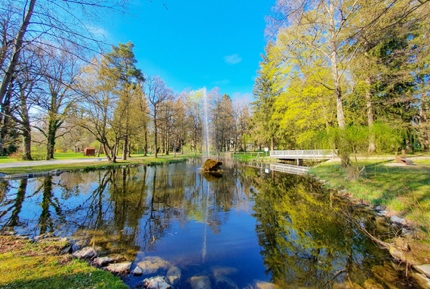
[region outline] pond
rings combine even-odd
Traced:
[[[201,174],[201,161],[193,160],[188,162],[161,166],[147,166],[81,173],[64,173],[58,176],[16,180],[0,183],[0,231],[11,231],[32,237],[50,233],[56,236],[66,236],[76,240],[76,244],[88,244],[107,254],[120,254],[133,263],[132,268],[149,256],[158,257],[179,269],[180,276],[174,288],[200,288],[191,281],[197,276],[204,277],[212,288],[271,288],[265,282],[275,284],[282,288],[409,288],[414,285],[405,276],[404,270],[394,265],[388,253],[380,249],[357,228],[356,221],[377,235],[375,216],[363,208],[353,206],[323,188],[321,184],[307,176],[291,175],[227,162],[223,166],[224,174],[220,177]],[[157,272],[141,276],[127,275],[122,278],[130,288],[140,287],[144,278],[165,274],[162,267]]]

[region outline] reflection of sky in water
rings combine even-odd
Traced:
[[[40,227],[59,236],[85,235],[89,238],[94,237],[97,245],[127,253],[130,258],[134,258],[134,266],[146,256],[159,256],[180,267],[185,278],[210,272],[213,267],[233,267],[236,271],[228,276],[242,289],[256,280],[269,281],[274,278],[282,286],[285,280],[296,286],[319,286],[320,279],[343,282],[346,274],[335,275],[349,266],[348,277],[363,285],[363,276],[371,276],[371,264],[380,264],[387,257],[346,221],[336,219],[328,209],[329,197],[320,191],[301,191],[295,188],[308,188],[305,179],[300,177],[277,174],[279,184],[274,185],[271,179],[273,175],[257,169],[224,165],[225,172],[222,178],[209,181],[200,173],[200,164],[176,164],[165,166],[99,171],[87,173],[65,173],[60,176],[28,180],[24,199],[17,194],[22,180],[10,181],[0,202],[0,229],[35,236],[40,233]],[[139,283],[142,277],[129,277],[126,281],[131,285]],[[317,223],[320,227],[298,227],[294,222],[306,226]],[[308,241],[320,248],[309,247]],[[7,227],[17,221],[13,228]],[[257,192],[254,198],[252,191]]]

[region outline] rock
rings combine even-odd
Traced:
[[[65,254],[71,253],[72,251],[72,246],[70,245],[63,247],[60,252],[60,254],[64,255]]]
[[[115,261],[111,258],[107,256],[103,257],[98,257],[93,260],[93,263],[96,265],[100,266],[104,266],[110,263],[114,262]]]
[[[203,163],[202,170],[205,172],[215,172],[220,171],[220,167],[222,164],[222,162],[216,161],[211,159],[207,159],[204,164]]]
[[[129,272],[131,268],[132,262],[124,262],[120,263],[116,263],[110,264],[105,268],[109,271],[116,274],[127,273]]]
[[[158,276],[156,277],[148,278],[143,281],[143,284],[144,288],[151,289],[169,289],[172,287],[168,284],[167,284],[162,276]]]
[[[95,257],[96,257],[97,254],[95,250],[91,247],[86,247],[82,249],[77,251],[72,254],[75,258],[84,259],[91,259]]]
[[[154,256],[148,256],[150,257],[145,257],[142,261],[137,264],[143,271],[143,274],[153,274],[160,270],[168,270],[172,265],[167,261],[162,259],[162,258]]]
[[[237,269],[232,267],[221,267],[215,266],[217,267],[212,267],[211,269],[214,276],[214,277],[219,276],[224,276],[231,275],[237,273]]]
[[[209,277],[205,276],[194,276],[189,279],[189,283],[190,283],[192,289],[210,289],[211,287],[211,283]]]
[[[215,278],[216,288],[231,289],[239,289],[237,285],[229,278],[221,275],[214,277]]]
[[[166,275],[167,278],[170,284],[175,285],[178,283],[179,283],[181,276],[181,271],[178,267],[174,266],[170,267]]]
[[[414,266],[414,269],[420,273],[426,275],[429,279],[430,277],[430,264],[424,264],[422,265],[418,265]]]
[[[405,219],[401,218],[397,216],[391,216],[390,221],[395,224],[400,225],[406,225],[406,223]]]
[[[120,254],[112,254],[108,256],[108,257],[112,259],[112,262],[117,263],[122,262],[126,260],[126,257],[124,255]]]
[[[143,270],[138,266],[136,267],[135,268],[132,272],[134,274],[132,275],[139,276],[143,275]]]
[[[278,289],[278,286],[274,284],[269,282],[258,281],[257,280],[255,288],[256,287],[258,289]]]
[[[417,273],[413,273],[411,274],[414,279],[421,287],[422,288],[430,288],[430,282],[429,278],[428,278],[422,274]]]

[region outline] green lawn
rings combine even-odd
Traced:
[[[382,205],[395,212],[418,225],[424,234],[426,239],[430,239],[430,160],[418,160],[414,161],[415,165],[409,166],[401,165],[390,161],[374,160],[375,161],[358,162],[358,168],[363,170],[359,178],[355,179],[351,179],[349,174],[336,163],[331,162],[323,163],[311,169],[310,173],[328,182],[329,187],[340,190],[345,190],[351,194],[355,198],[360,199],[372,205]]]
[[[161,155],[157,158],[150,156],[145,157],[141,155],[133,155],[125,161],[118,159],[116,163],[109,163],[106,161],[99,161],[98,158],[95,158],[94,162],[74,163],[70,164],[52,164],[46,165],[30,166],[11,168],[2,168],[0,173],[9,174],[34,173],[35,172],[44,172],[58,169],[66,171],[83,170],[87,171],[97,169],[101,169],[119,166],[138,164],[142,164],[153,165],[167,163],[179,162],[184,161],[192,155],[183,154],[183,155],[177,154],[177,156],[171,155]]]
[[[62,255],[58,254],[60,250],[67,243],[61,242],[40,242],[32,243],[27,240],[21,240],[6,236],[0,236],[0,271],[2,276],[0,279],[0,288],[20,288],[39,289],[50,288],[54,289],[77,288],[103,288],[124,289],[129,288],[120,279],[109,272],[94,268],[85,262],[72,258],[70,254]]]

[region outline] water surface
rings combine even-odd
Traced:
[[[242,166],[232,163],[225,164],[223,176],[219,178],[201,174],[199,160],[190,162],[161,166],[129,168],[83,173],[64,173],[60,176],[17,180],[1,183],[0,198],[0,231],[12,231],[32,237],[49,233],[59,236],[71,237],[82,245],[88,244],[94,246],[101,252],[122,254],[134,262],[132,269],[147,256],[159,256],[182,270],[181,282],[174,288],[191,288],[189,279],[194,276],[209,276],[213,288],[255,288],[257,282],[272,282],[283,288],[361,288],[372,288],[409,288],[409,281],[401,270],[396,270],[387,252],[379,249],[365,236],[351,220],[358,222],[374,233],[375,228],[374,217],[365,210],[352,206],[322,188],[320,184],[307,177],[274,172],[266,173],[264,169]],[[139,285],[146,276],[130,276],[124,276],[124,280],[131,288]]]

